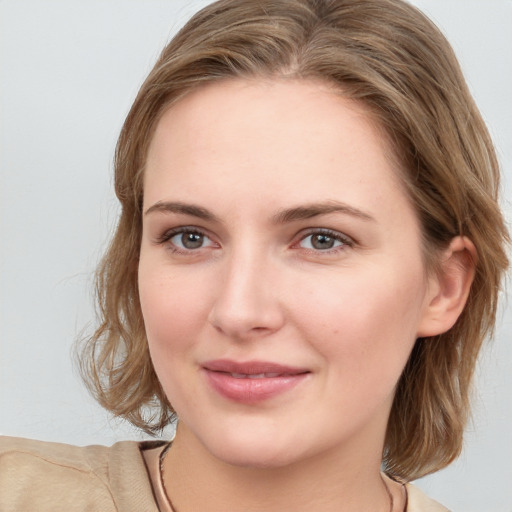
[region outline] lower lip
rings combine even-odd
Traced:
[[[237,402],[248,404],[252,404],[264,401],[277,396],[290,390],[299,384],[309,375],[305,373],[290,375],[284,375],[276,377],[251,379],[252,378],[236,378],[227,373],[205,370],[205,372],[208,382],[215,391],[224,397]]]

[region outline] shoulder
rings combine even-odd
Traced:
[[[138,443],[132,442],[117,443],[111,447],[97,446],[80,447],[57,443],[51,443],[11,437],[0,437],[0,510],[7,512],[32,510],[45,511],[61,511],[99,510],[103,512],[141,510],[156,511],[149,481]]]
[[[408,498],[408,503],[407,512],[449,512],[449,510],[434,500],[430,498],[426,495],[418,488],[411,484],[407,484]]]

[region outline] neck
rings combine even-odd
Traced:
[[[360,451],[342,454],[333,450],[299,462],[277,467],[247,467],[230,464],[212,455],[185,426],[180,425],[175,440],[164,461],[164,485],[177,512],[186,512],[198,510],[206,512],[224,512],[228,510],[243,510],[247,512],[262,512],[279,510],[283,512],[299,512],[315,510],[326,512],[358,512],[365,510],[388,512],[390,508],[390,497],[380,474],[380,457],[374,457],[369,465],[368,458],[362,457]],[[392,482],[389,487],[393,496],[401,498]]]

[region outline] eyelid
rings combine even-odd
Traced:
[[[296,240],[292,245],[292,247],[298,246],[298,244],[310,236],[315,235],[326,235],[342,243],[342,245],[328,249],[320,250],[322,249],[310,249],[298,247],[304,250],[321,254],[327,254],[353,247],[356,245],[356,241],[351,237],[341,232],[327,228],[309,228],[302,231],[297,235]]]
[[[170,240],[174,236],[179,233],[188,232],[200,234],[204,234],[203,231],[193,226],[179,226],[181,227],[176,227],[168,229],[164,231],[159,235],[155,237],[154,242],[158,244],[162,244]]]
[[[154,239],[154,243],[158,245],[163,245],[169,242],[174,236],[185,233],[191,233],[200,235],[206,238],[212,242],[212,244],[218,245],[208,231],[202,228],[194,226],[178,226],[164,231],[161,235],[159,235]],[[183,251],[182,249],[173,245],[173,246],[177,251],[190,252],[195,252],[191,249]],[[202,248],[198,248],[196,251],[200,250]]]

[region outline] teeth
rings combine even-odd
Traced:
[[[244,378],[255,379],[270,378],[274,378],[279,376],[281,374],[277,373],[267,373],[253,374],[249,374],[231,373],[230,375],[234,378],[242,379]]]

